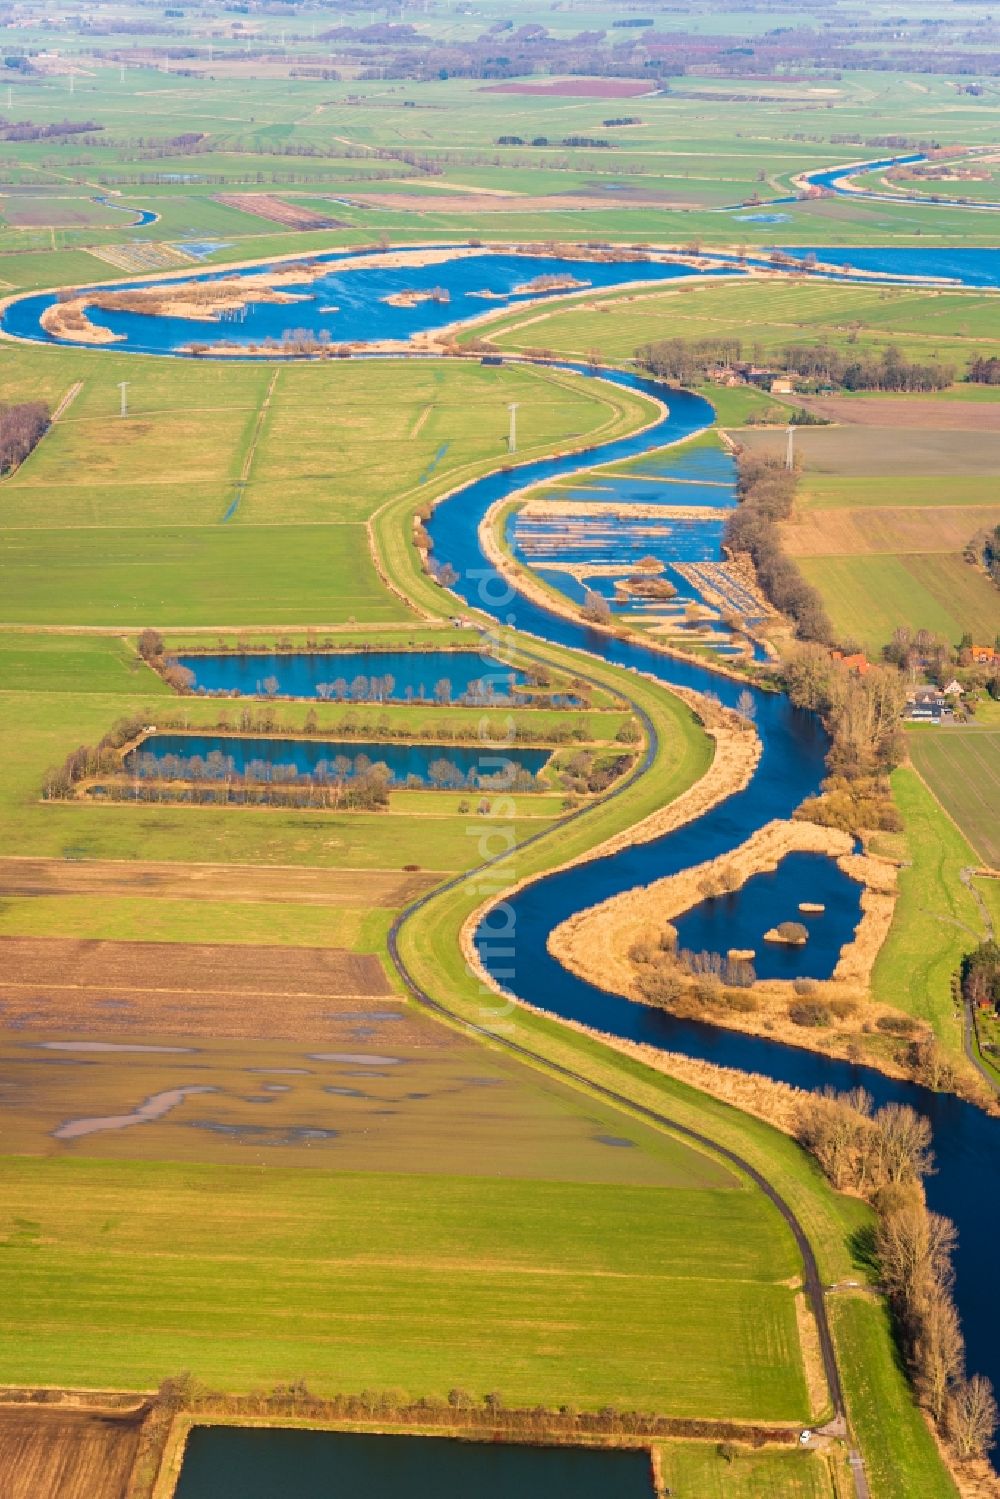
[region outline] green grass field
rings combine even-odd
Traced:
[[[967,629],[990,635],[994,623],[1000,622],[1000,594],[959,556],[934,554],[903,556],[883,555],[844,557],[800,558],[798,564],[807,580],[819,588],[836,633],[844,640],[858,641],[873,655],[890,639],[895,628],[902,624],[930,630],[955,645]]]
[[[679,338],[696,342],[708,338],[738,339],[764,357],[794,345],[822,342],[845,350],[855,346],[859,353],[874,353],[894,344],[909,359],[953,364],[961,375],[971,357],[1000,342],[1000,299],[974,292],[950,293],[821,284],[802,278],[786,277],[774,281],[717,280],[662,289],[611,292],[575,296],[570,304],[547,309],[512,310],[491,322],[486,332],[502,349],[552,348],[563,354],[583,355],[596,348],[609,360],[628,360],[642,346],[658,339]]]
[[[963,956],[982,939],[982,919],[974,897],[960,880],[961,871],[979,861],[950,818],[946,816],[922,780],[911,768],[900,768],[892,776],[893,798],[903,817],[907,860],[899,874],[899,895],[890,932],[876,960],[872,981],[873,997],[927,1021],[954,1060],[960,1060],[962,1048],[962,1020],[952,998],[951,985]],[[919,729],[910,733],[911,743],[922,733]]]
[[[234,1390],[304,1376],[319,1393],[378,1386],[443,1396],[455,1383],[479,1395],[498,1388],[511,1404],[553,1400],[586,1406],[648,1403],[680,1413],[801,1421],[808,1414],[790,1289],[781,1283],[796,1272],[792,1242],[776,1214],[754,1192],[608,1188],[576,1184],[270,1172],[264,1197],[257,1169],[164,1164],[6,1161],[2,1167],[6,1216],[4,1293],[8,1331],[0,1366],[4,1379],[145,1388],[182,1366],[206,1382]],[[608,1339],[608,1282],[614,1283],[614,1339]]]
[[[1000,830],[996,813],[1000,791],[1000,731],[975,728],[954,728],[940,734],[913,731],[909,738],[910,755],[917,770],[945,809],[958,825],[972,847],[988,866],[1000,867]]]
[[[411,618],[403,602],[382,588],[371,555],[365,521],[384,501],[408,496],[411,509],[483,467],[497,466],[506,450],[507,402],[519,398],[526,403],[519,440],[526,457],[546,442],[569,443],[602,426],[614,406],[579,383],[532,370],[462,366],[453,371],[414,365],[393,368],[395,398],[388,413],[381,399],[387,371],[378,365],[309,365],[280,370],[253,453],[248,450],[269,382],[261,368],[215,368],[194,397],[190,370],[179,361],[146,361],[132,383],[136,399],[127,421],[113,415],[123,362],[68,355],[67,378],[57,384],[39,370],[39,352],[18,349],[0,365],[0,389],[19,390],[22,368],[42,389],[67,389],[71,373],[84,381],[82,393],[20,471],[0,488],[0,558],[6,574],[2,622],[117,627],[382,622]],[[338,412],[335,432],[328,426],[331,408]],[[246,489],[236,483],[249,465]]]
[[[732,1460],[720,1455],[716,1446],[709,1443],[678,1443],[657,1443],[664,1482],[673,1494],[696,1496],[700,1499],[770,1499],[836,1499],[840,1492],[839,1484],[848,1481],[838,1454],[831,1454],[830,1459],[817,1454],[785,1451],[756,1451],[743,1446]]]
[[[849,1414],[865,1455],[866,1473],[873,1494],[905,1493],[909,1499],[938,1499],[959,1494],[957,1488],[942,1471],[934,1440],[889,1342],[886,1310],[880,1303],[851,1295],[831,1298],[831,1313],[842,1355],[844,1383]]]

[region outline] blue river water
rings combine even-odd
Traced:
[[[89,320],[120,335],[121,341],[104,347],[143,353],[176,353],[192,343],[206,345],[221,342],[249,346],[280,339],[290,330],[306,329],[314,338],[326,334],[333,343],[390,339],[401,340],[538,296],[526,287],[540,276],[572,277],[584,287],[606,289],[637,281],[653,283],[706,274],[674,261],[587,262],[556,257],[485,252],[463,257],[459,251],[445,263],[399,267],[377,265],[343,268],[355,255],[341,251],[302,257],[311,263],[340,262],[328,274],[287,283],[281,289],[303,299],[286,304],[251,301],[244,313],[210,321],[90,309]],[[3,312],[2,325],[7,332],[35,341],[54,342],[40,324],[41,313],[56,299],[48,293],[16,300]],[[408,307],[390,305],[384,298],[408,291],[429,292],[446,286],[448,301],[427,300]],[[207,282],[261,273],[266,266],[197,272],[185,280]],[[160,278],[145,278],[116,286],[116,290],[155,285]],[[736,266],[713,266],[713,274],[737,274]],[[574,288],[545,292],[546,297],[566,295]]]
[[[437,1499],[475,1495],[477,1499],[624,1499],[653,1499],[654,1490],[648,1452],[560,1447],[549,1448],[426,1437],[295,1430],[195,1427],[189,1436],[175,1499],[287,1499],[293,1491],[296,1499]]]
[[[548,749],[440,744],[286,739],[203,734],[156,733],[124,757],[127,770],[149,778],[160,774],[178,780],[222,780],[227,773],[260,781],[299,778],[308,781],[351,779],[362,767],[384,762],[394,782],[425,785],[438,784],[475,788],[506,784],[519,770],[534,776],[545,765],[551,753]]]
[[[326,337],[334,344],[410,339],[414,334],[433,331],[539,295],[522,288],[539,276],[571,277],[599,290],[636,282],[652,284],[686,278],[739,275],[747,271],[735,255],[712,251],[712,261],[699,270],[669,259],[622,262],[584,261],[488,252],[432,265],[402,267],[376,264],[347,269],[343,264],[365,252],[336,252],[303,258],[315,263],[339,260],[340,269],[284,287],[304,300],[285,304],[250,302],[242,312],[207,321],[90,308],[90,321],[117,334],[121,341],[97,346],[145,354],[179,354],[195,343],[210,351],[218,343],[246,347],[248,357],[265,354],[289,332],[302,330],[315,339]],[[908,279],[945,278],[967,286],[1000,286],[1000,249],[836,249],[817,247],[816,256],[834,266],[837,279],[852,276],[846,267]],[[35,294],[13,300],[0,315],[0,327],[10,335],[36,342],[58,342],[40,324],[42,313],[56,300],[52,294]],[[388,304],[384,298],[405,291],[428,291],[446,287],[448,300],[427,300],[405,308]],[[262,273],[267,265],[196,272],[187,280],[203,282]],[[164,278],[145,278],[120,285],[116,289],[156,285]],[[569,289],[545,292],[546,299],[573,294]],[[809,247],[791,247],[788,252],[798,257],[809,253]],[[765,260],[752,258],[746,263],[776,269]]]
[[[487,912],[476,936],[484,962],[503,987],[546,1010],[606,1032],[774,1078],[806,1089],[866,1087],[876,1102],[905,1101],[928,1117],[933,1127],[937,1169],[926,1185],[930,1206],[957,1222],[956,1297],[966,1339],[970,1369],[987,1374],[1000,1389],[1000,1312],[986,1288],[992,1284],[1000,1226],[1000,1121],[958,1098],[887,1077],[876,1070],[769,1040],[675,1017],[592,986],[564,969],[547,951],[547,936],[563,919],[612,895],[731,851],[770,819],[788,817],[802,799],[816,790],[823,775],[827,736],[815,717],[795,709],[784,695],[754,690],[754,704],[764,752],[750,784],[695,821],[657,839],[550,874],[510,897],[498,926]],[[439,561],[452,563],[460,578],[454,589],[471,604],[534,636],[584,651],[667,682],[717,694],[728,705],[733,706],[743,686],[695,662],[671,658],[638,643],[616,639],[547,610],[513,591],[489,566],[479,547],[477,525],[491,505],[530,483],[552,480],[579,469],[588,459],[573,455],[543,460],[477,480],[439,505],[429,523]],[[604,371],[599,378],[667,399],[670,412],[654,427],[594,450],[592,462],[614,462],[677,441],[712,424],[714,413],[709,403],[691,392],[670,390],[634,375]],[[831,879],[826,915],[840,922],[857,889],[845,876]],[[788,860],[775,874],[772,898],[787,907],[805,898],[799,878],[787,879]]]
[[[510,703],[526,680],[526,674],[474,650],[438,651],[381,651],[317,652],[290,654],[198,654],[178,656],[178,663],[194,673],[196,691],[234,693],[244,696],[267,696],[269,682],[277,684],[272,695],[337,700],[412,702],[461,701]]]
[[[935,193],[933,180],[929,178],[922,191],[914,191],[904,188],[897,192],[883,191],[861,187],[860,191],[844,186],[845,182],[860,179],[892,167],[916,164],[930,160],[923,152],[917,152],[865,162],[860,166],[840,166],[806,174],[805,182],[843,196],[893,203],[911,203],[999,211],[1000,204],[973,199],[949,198]],[[788,199],[777,199],[770,202],[786,202]]]
[[[116,201],[106,194],[99,194],[94,196],[94,201],[107,207],[134,215],[131,227],[144,227],[157,221],[160,215],[150,210],[138,209],[126,204]]]

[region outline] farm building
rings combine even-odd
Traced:
[[[861,651],[846,655],[839,651],[835,650],[831,653],[834,660],[838,662],[843,668],[860,676],[865,676],[871,668],[871,664]]]
[[[939,722],[945,716],[951,716],[953,711],[952,703],[944,692],[933,686],[923,686],[915,689],[907,695],[907,703],[903,715],[910,720]]]

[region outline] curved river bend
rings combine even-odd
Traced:
[[[1000,1315],[983,1289],[991,1285],[1000,1219],[1000,1121],[951,1095],[938,1095],[870,1069],[763,1039],[676,1018],[595,988],[563,969],[547,952],[547,935],[564,918],[616,893],[675,872],[734,848],[770,819],[788,817],[800,800],[815,791],[824,774],[825,734],[815,718],[792,707],[784,695],[756,691],[756,721],[763,745],[761,760],[749,786],[693,822],[651,842],[634,846],[539,879],[511,899],[516,915],[515,977],[508,977],[511,959],[505,955],[503,986],[539,1007],[616,1035],[764,1075],[808,1089],[865,1087],[878,1103],[906,1101],[928,1117],[933,1126],[937,1172],[928,1182],[929,1205],[956,1221],[959,1231],[956,1296],[966,1338],[970,1370],[984,1372],[1000,1389]],[[438,505],[429,524],[437,561],[452,564],[460,578],[453,588],[472,606],[498,617],[490,603],[489,582],[496,574],[478,545],[478,526],[491,505],[536,482],[644,453],[689,436],[714,422],[712,406],[692,392],[669,391],[670,411],[644,432],[610,443],[590,454],[546,459],[477,480]],[[583,650],[662,681],[714,693],[732,707],[745,685],[692,662],[674,659],[639,644],[605,636],[519,596],[502,607],[502,622],[561,646]],[[662,398],[664,387],[632,375],[604,370],[599,379]],[[489,915],[477,935],[488,968]]]

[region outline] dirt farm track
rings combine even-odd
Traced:
[[[66,895],[133,896],[221,901],[239,901],[338,906],[356,906],[359,902],[359,880],[363,881],[363,902],[368,907],[404,906],[438,882],[440,875],[386,870],[326,870],[312,867],[157,863],[150,861],[79,860],[0,857],[0,897]]]

